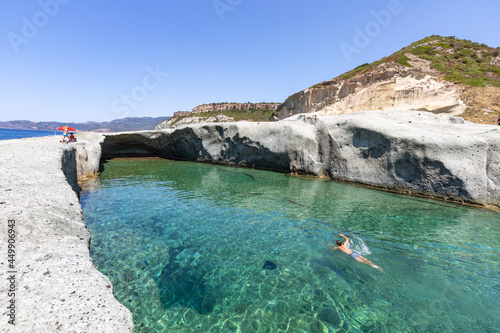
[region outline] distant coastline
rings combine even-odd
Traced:
[[[101,122],[85,122],[81,123],[69,122],[58,122],[54,121],[44,122],[35,122],[27,120],[0,121],[0,129],[22,130],[31,131],[54,131],[59,127],[66,125],[73,127],[78,131],[90,131],[107,133],[108,132],[138,131],[143,130],[153,130],[156,125],[171,117],[165,116],[163,117],[131,117]]]

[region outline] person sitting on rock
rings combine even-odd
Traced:
[[[338,234],[346,240],[343,244],[341,240],[336,240],[337,247],[332,247],[329,243],[328,245],[331,249],[336,250],[336,249],[340,250],[350,256],[358,262],[371,266],[377,269],[382,270],[381,267],[378,266],[368,260],[358,253],[355,252],[347,247],[349,240],[347,237],[342,234]]]
[[[70,133],[69,138],[69,142],[77,142],[77,140],[73,133]]]

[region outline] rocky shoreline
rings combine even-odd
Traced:
[[[2,169],[0,176],[0,215],[2,219],[0,231],[1,247],[4,251],[0,260],[2,279],[0,286],[1,332],[132,332],[134,328],[131,312],[114,298],[112,285],[107,277],[95,269],[89,254],[90,235],[83,219],[78,197],[76,146],[59,143],[59,137],[47,137],[0,141],[0,158]],[[15,232],[14,257],[7,257],[7,242],[10,228]],[[12,281],[16,287],[15,291],[10,293]],[[12,317],[15,325],[7,323]],[[11,281],[7,281],[7,276],[12,277]]]
[[[88,146],[83,154],[94,168],[87,168],[87,172],[94,173],[100,159],[127,156],[156,156],[166,158],[257,168],[315,176],[357,183],[394,191],[443,199],[457,202],[500,207],[500,130],[499,126],[474,124],[457,117],[420,111],[364,111],[335,116],[297,115],[278,122],[252,123],[248,122],[197,124],[166,130],[104,134],[101,138],[93,136],[97,146]]]
[[[3,222],[0,230],[1,246],[6,250],[9,230],[8,221],[15,221],[16,248],[14,268],[10,267],[6,254],[0,260],[3,276],[14,269],[16,287],[15,298],[15,326],[9,325],[6,320],[11,299],[1,298],[0,305],[3,318],[0,325],[1,332],[41,332],[48,331],[83,332],[130,332],[134,330],[131,312],[114,299],[110,280],[95,269],[89,254],[90,234],[86,228],[78,198],[77,177],[97,175],[101,159],[129,156],[150,156],[273,170],[348,181],[396,191],[500,208],[500,128],[496,126],[472,124],[460,118],[415,111],[370,111],[327,117],[299,115],[278,122],[254,123],[249,122],[198,124],[169,130],[101,134],[81,132],[78,145],[60,144],[58,137],[0,141],[0,159],[2,166],[0,177],[0,211]],[[0,287],[0,295],[9,295],[10,282],[3,278]]]

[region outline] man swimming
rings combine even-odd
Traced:
[[[329,243],[328,245],[331,249],[336,250],[336,249],[340,250],[350,256],[357,261],[364,264],[369,265],[377,269],[382,270],[381,267],[378,266],[368,260],[361,255],[348,248],[349,239],[345,236],[342,233],[338,235],[342,237],[346,240],[343,244],[341,240],[336,240],[337,247],[332,247]]]

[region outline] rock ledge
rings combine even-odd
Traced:
[[[195,124],[167,130],[105,134],[96,151],[101,151],[103,158],[130,156],[151,156],[258,168],[312,175],[354,182],[391,190],[475,204],[500,206],[500,130],[498,126],[473,124],[449,115],[437,115],[429,112],[396,110],[392,111],[364,111],[335,116],[297,115],[278,122],[254,123],[250,122]]]
[[[107,277],[94,268],[89,252],[90,234],[86,228],[78,199],[77,168],[74,145],[61,144],[58,137],[0,141],[0,158],[2,169],[0,176],[0,215],[2,219],[0,230],[1,248],[5,250],[0,260],[2,279],[0,284],[1,332],[132,332],[134,328],[131,312],[114,298],[111,283]],[[7,220],[15,220],[16,246],[15,270],[16,274],[16,309],[15,326],[7,323],[8,290],[7,271],[11,271],[6,258],[7,244]]]

